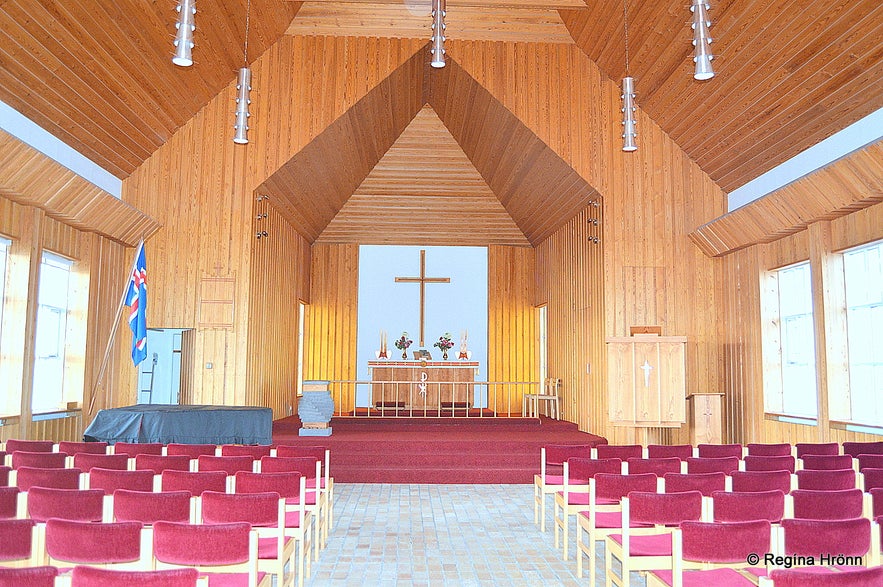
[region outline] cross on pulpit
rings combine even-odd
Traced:
[[[421,249],[420,252],[420,273],[419,277],[395,277],[395,283],[419,283],[420,287],[419,312],[419,346],[424,348],[425,330],[425,287],[426,283],[450,283],[450,278],[444,277],[426,277],[425,272],[425,256],[426,251]]]

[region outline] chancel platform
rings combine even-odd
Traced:
[[[442,406],[473,406],[475,389],[473,384],[479,363],[470,361],[368,361],[372,376],[372,405],[376,407],[399,407],[411,409],[436,409]]]
[[[270,444],[272,440],[272,409],[263,407],[240,406],[182,405],[159,405],[139,404],[132,406],[100,410],[84,432],[84,439],[111,443],[120,442],[148,442],[196,444]]]

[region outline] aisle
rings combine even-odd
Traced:
[[[553,549],[553,535],[550,527],[543,535],[533,523],[533,487],[529,485],[436,485],[336,484],[335,527],[307,585],[311,587],[363,585],[390,586],[476,586],[503,585],[517,587],[586,585],[588,577],[578,581],[573,551],[567,562]]]

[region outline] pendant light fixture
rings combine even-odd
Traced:
[[[446,26],[444,22],[446,5],[445,0],[432,0],[432,15],[433,21],[432,26],[431,49],[431,66],[435,68],[441,68],[445,67],[445,51],[444,47]]]
[[[248,124],[248,120],[250,116],[249,108],[250,102],[249,93],[251,89],[251,72],[248,62],[248,41],[250,21],[250,0],[248,0],[247,5],[244,51],[244,66],[240,69],[238,74],[234,132],[233,142],[239,144],[248,144],[247,132],[249,128]]]
[[[691,10],[692,14],[692,23],[695,67],[694,78],[698,80],[707,80],[715,76],[711,62],[713,58],[710,48],[712,39],[709,33],[710,22],[707,11],[711,8],[707,0],[692,0]]]
[[[176,24],[176,36],[174,42],[175,50],[172,61],[175,65],[186,67],[192,65],[192,48],[194,47],[193,36],[195,29],[195,17],[196,11],[195,0],[181,0],[177,6],[177,10],[179,14]]]
[[[631,152],[637,150],[636,139],[636,115],[634,81],[630,75],[628,33],[627,10],[627,0],[623,0],[624,26],[625,52],[626,74],[622,81],[622,104],[623,122],[622,120],[623,131],[622,135],[623,141],[622,151]]]

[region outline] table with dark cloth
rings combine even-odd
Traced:
[[[272,434],[272,412],[270,408],[246,406],[170,405],[139,404],[132,406],[100,410],[84,432],[84,439],[88,441],[123,442],[147,442],[197,444],[271,444]]]

